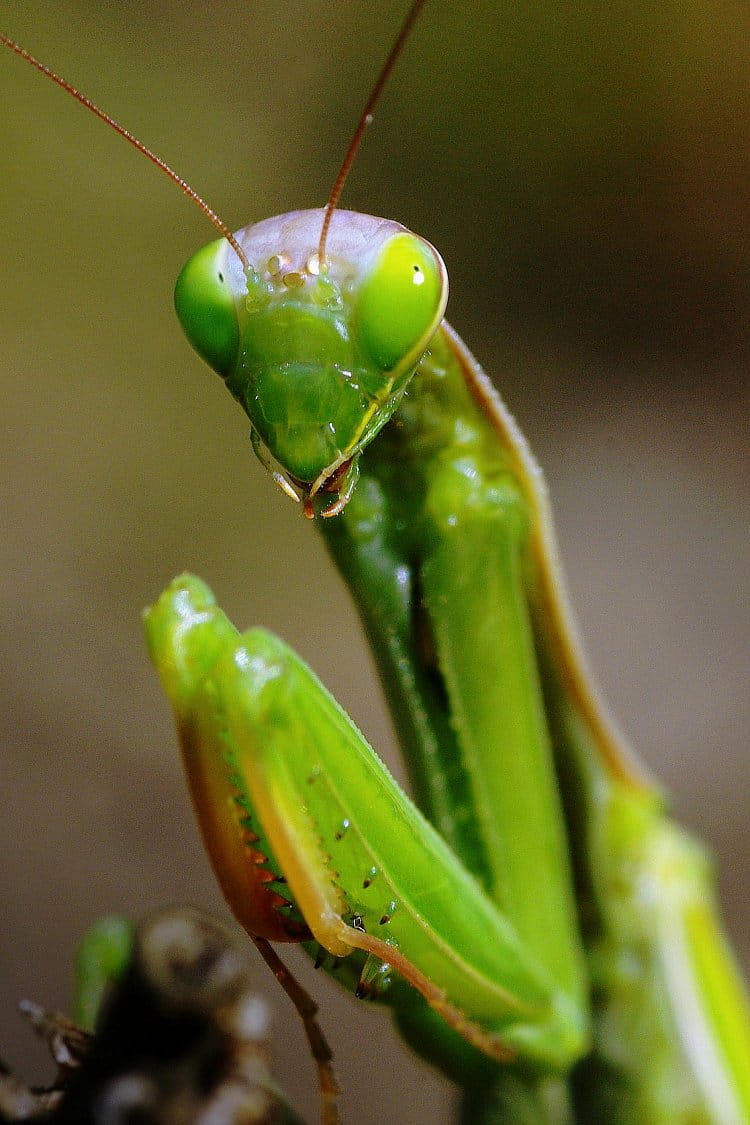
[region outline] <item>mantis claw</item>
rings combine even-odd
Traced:
[[[225,894],[239,920],[255,937],[304,941],[304,928],[335,958],[356,955],[351,987],[364,976],[386,985],[389,974],[398,975],[415,988],[455,1031],[492,1058],[507,1059],[523,1048],[551,1065],[565,1065],[579,1054],[585,1039],[567,1000],[552,989],[541,967],[527,954],[512,925],[493,905],[443,841],[402,792],[348,718],[300,659],[276,638],[258,629],[238,635],[200,581],[185,575],[174,583],[145,615],[151,653],[174,705],[187,773],[203,832]],[[245,864],[246,839],[226,814],[226,763],[233,797],[238,786],[253,813],[254,830],[263,838],[251,846],[267,855],[269,871],[285,875],[290,905],[283,920],[267,888]],[[378,870],[376,888],[363,887],[363,871]],[[376,935],[387,923],[388,941]]]

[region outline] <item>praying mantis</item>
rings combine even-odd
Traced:
[[[354,496],[354,498],[355,498],[355,497]]]

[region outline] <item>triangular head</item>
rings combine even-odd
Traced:
[[[348,211],[336,211],[332,216],[323,264],[319,260],[318,243],[324,211],[318,209],[288,213],[244,228],[235,236],[250,265],[246,268],[226,239],[217,240],[195,253],[180,272],[175,293],[176,311],[191,344],[224,380],[251,420],[255,450],[266,462],[265,450],[279,467],[272,474],[285,491],[304,502],[307,513],[314,514],[314,497],[335,494],[321,514],[334,515],[344,506],[356,482],[358,455],[395,411],[411,377],[441,321],[447,298],[447,273],[440,255],[429,243],[396,222]]]

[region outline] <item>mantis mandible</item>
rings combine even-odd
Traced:
[[[547,518],[543,496],[535,494],[532,484],[535,472],[515,431],[478,377],[473,360],[452,334],[446,333],[431,341],[430,353],[419,371],[417,388],[445,376],[457,386],[449,386],[445,402],[436,394],[424,404],[435,424],[429,431],[420,413],[422,397],[417,391],[408,397],[401,425],[383,434],[363,460],[363,480],[356,491],[351,474],[331,480],[334,470],[324,476],[321,483],[333,485],[334,502],[350,500],[343,513],[324,527],[334,553],[356,586],[369,626],[381,648],[381,658],[407,744],[411,742],[412,764],[421,801],[457,854],[470,862],[477,852],[486,853],[484,862],[470,865],[483,869],[482,880],[495,902],[505,908],[513,926],[519,927],[526,949],[542,960],[560,958],[566,967],[546,965],[547,977],[568,978],[567,1001],[560,1006],[581,1014],[583,987],[574,925],[552,923],[551,918],[564,919],[570,913],[567,862],[559,837],[551,840],[546,856],[534,855],[535,845],[510,822],[492,840],[482,839],[483,832],[467,824],[468,801],[478,808],[488,785],[498,781],[496,766],[473,761],[471,782],[452,808],[446,807],[445,792],[465,782],[454,774],[447,781],[423,757],[429,743],[449,746],[458,726],[461,740],[482,742],[470,729],[474,716],[481,711],[482,698],[473,700],[468,719],[461,719],[462,696],[471,686],[475,661],[470,650],[481,630],[484,606],[477,606],[473,620],[470,615],[471,601],[458,583],[478,567],[472,585],[488,584],[486,533],[494,544],[501,540],[482,523],[492,524],[499,513],[518,526],[506,528],[509,538],[503,542],[509,567],[500,585],[502,594],[516,607],[525,602],[535,633],[537,654],[529,649],[528,624],[515,625],[512,654],[495,654],[499,665],[518,667],[522,693],[538,696],[541,671],[545,694],[546,719],[558,744],[566,745],[577,770],[585,753],[580,732],[570,728],[583,723],[601,752],[602,776],[616,793],[611,804],[618,809],[614,827],[626,825],[629,819],[647,822],[645,836],[637,836],[639,847],[653,830],[657,853],[665,851],[671,861],[682,856],[680,839],[658,816],[658,797],[621,758],[616,742],[580,669],[574,641],[571,649],[567,611],[559,593],[554,560],[550,563]],[[583,1049],[578,1018],[568,1021],[568,1042],[561,1047],[553,1035],[554,1022],[532,1021],[536,1030],[522,1029],[520,1046],[506,1030],[502,1038],[506,1047],[564,1070]],[[560,820],[556,797],[549,787],[553,775],[548,761],[540,766],[527,749],[544,745],[545,736],[528,735],[528,731],[519,734],[519,760],[533,772],[532,784],[521,783],[517,792],[540,796],[546,810],[535,822],[556,825]],[[444,463],[445,474],[438,490],[447,506],[443,508],[431,494],[433,482],[423,467],[443,455],[430,447],[445,419],[463,421],[466,465]],[[538,870],[549,872],[549,894],[559,900],[553,909],[544,893],[528,896],[501,886],[507,877],[519,885],[545,886],[521,867],[509,876],[511,845],[518,847],[518,862],[539,863]],[[225,667],[221,675],[209,669],[197,687],[196,706],[203,715],[200,691],[227,692],[228,706],[234,707],[243,696],[243,682],[232,680],[232,667]],[[220,302],[233,313],[231,302],[236,300],[240,318],[245,316],[248,295],[253,299],[252,284],[238,275],[233,260],[226,259],[226,277],[234,270],[235,291]],[[478,512],[478,526],[462,530],[461,543],[451,542],[449,529],[457,518],[450,505],[459,498]],[[479,435],[479,445],[492,447],[489,454],[489,482],[481,480],[471,459],[477,456],[484,466],[486,449],[473,450],[468,432],[477,421],[477,413],[489,419],[489,427]],[[540,996],[536,970],[523,966],[521,953],[514,996],[519,1000]],[[596,822],[596,811],[586,807],[585,786],[581,786],[583,801],[578,826],[595,835],[614,831],[610,824]],[[299,462],[289,462],[289,449],[275,449],[288,459],[286,483],[291,491],[305,484],[315,485],[322,473],[306,481]],[[190,595],[202,606],[207,596],[201,587],[177,586],[161,604],[163,610],[174,610],[175,601]],[[215,247],[193,265],[204,269],[208,282],[225,272],[215,256],[225,251]],[[303,248],[302,265],[310,261],[317,244],[299,219]],[[591,850],[591,842],[583,841],[577,862],[594,868],[603,859]],[[404,616],[404,582],[406,577],[419,592]],[[462,604],[468,610],[462,621],[446,615],[444,606]],[[262,250],[264,265],[276,258],[282,266],[286,243],[273,252]],[[267,287],[275,275],[301,275],[302,269],[272,270],[262,281]],[[466,935],[449,937],[458,955],[467,954]],[[442,291],[439,268],[426,250],[426,274],[432,261],[435,274],[435,292]],[[400,937],[407,964],[413,965],[419,953],[404,946],[413,939]],[[489,913],[482,925],[483,935],[491,925],[498,925],[498,936],[507,929]],[[495,715],[503,741],[507,738],[508,715]],[[332,260],[340,255],[335,226],[329,243]],[[308,680],[303,689],[304,698],[317,698],[317,688]],[[431,320],[438,322],[443,298],[434,299]],[[302,899],[312,873],[304,870],[298,897]],[[352,946],[362,942],[359,925],[350,927]],[[528,726],[534,727],[539,707],[531,700]],[[507,961],[494,982],[504,987],[503,974],[512,974]],[[385,624],[378,616],[385,601],[392,610]],[[358,221],[340,212],[335,222],[351,224]],[[346,282],[359,291],[366,287],[359,278]],[[403,1001],[402,1021],[410,1019],[409,1002]],[[217,368],[226,368],[225,352],[215,358]],[[309,225],[319,229],[322,216],[310,216]],[[247,715],[235,717],[238,732],[248,720]],[[313,855],[310,841],[302,845],[302,854]],[[478,483],[478,495],[472,495],[466,482]],[[346,464],[348,474],[353,459],[346,456],[336,468]],[[423,843],[431,838],[427,829],[419,828]],[[426,730],[413,729],[427,715]],[[466,1021],[472,1034],[481,1021]],[[514,955],[518,947],[511,938],[507,949]],[[646,870],[658,882],[660,868]],[[462,996],[462,1013],[469,1016],[466,998]],[[367,927],[368,921],[363,911],[356,919]],[[606,882],[612,873],[598,871],[598,876]],[[447,989],[444,980],[437,979],[438,991]],[[399,478],[393,479],[393,465],[400,467]],[[561,940],[550,940],[550,931],[562,935]],[[449,439],[453,449],[458,436],[454,432]],[[544,921],[531,917],[538,908]],[[253,418],[255,428],[261,430],[261,419]],[[277,654],[267,660],[291,660]],[[525,910],[530,915],[522,924],[519,919]],[[387,537],[380,534],[380,526],[388,527]],[[429,513],[431,524],[417,513]],[[309,492],[315,497],[324,489],[318,488]],[[477,917],[484,908],[477,899]],[[326,300],[339,300],[339,296],[328,294]],[[384,366],[394,367],[389,355]],[[250,740],[247,731],[239,745]],[[375,971],[370,964],[366,971],[376,976]],[[476,785],[480,798],[470,792]],[[431,970],[439,976],[446,968]],[[664,886],[679,886],[667,879]],[[506,830],[511,843],[501,837]],[[524,560],[519,574],[518,557]],[[332,460],[320,468],[330,469]],[[298,283],[286,286],[292,292]],[[552,828],[553,837],[562,829]],[[514,704],[513,715],[521,713]],[[417,464],[409,464],[413,454]]]

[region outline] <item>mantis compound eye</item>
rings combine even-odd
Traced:
[[[219,239],[198,250],[182,268],[176,284],[174,298],[176,312],[191,345],[206,362],[225,379],[236,369],[239,347],[239,328],[234,294],[226,267],[227,245],[225,239]]]
[[[424,350],[442,318],[447,292],[447,274],[441,258],[430,244],[410,232],[403,232],[395,235],[384,243],[360,289],[356,307],[359,341],[364,351],[383,371],[391,371]]]

